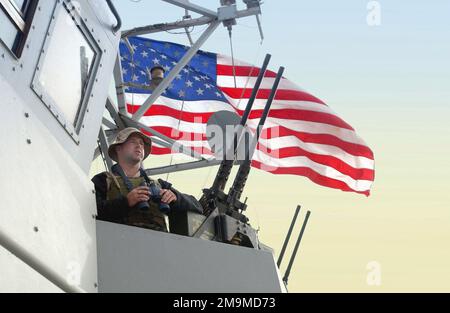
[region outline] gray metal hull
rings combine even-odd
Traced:
[[[149,230],[101,221],[97,221],[97,237],[99,292],[204,292],[285,292],[272,252],[248,248]]]

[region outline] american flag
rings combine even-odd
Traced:
[[[275,174],[288,174],[305,176],[315,183],[327,187],[369,195],[374,178],[374,154],[350,125],[338,116],[322,101],[283,77],[281,81],[252,161],[252,166]],[[206,136],[206,124],[210,116],[220,110],[227,110],[242,115],[252,91],[253,86],[259,73],[259,68],[243,62],[235,60],[233,69],[231,57],[203,51],[199,51],[190,62],[176,77],[172,83],[148,110],[141,119],[142,123],[206,156],[212,155]],[[124,82],[127,86],[126,91],[127,110],[131,113],[136,112],[152,91],[147,88],[150,84],[149,72],[152,67],[158,65],[164,68],[167,74],[177,64],[189,47],[174,43],[158,41],[140,37],[129,37],[129,43],[132,48],[133,54],[123,41],[120,45],[121,62]],[[256,128],[276,75],[273,71],[266,71],[265,75],[247,123],[252,130]],[[169,154],[174,152],[170,149],[154,144],[152,150],[152,154]]]

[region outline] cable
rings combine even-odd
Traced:
[[[236,79],[235,65],[234,58],[234,51],[232,41],[232,29],[230,25],[228,28],[228,29],[230,45],[232,61],[233,74],[234,80],[234,87],[237,88]]]
[[[181,118],[183,113],[185,101],[186,92],[187,88],[186,82],[189,80],[191,70],[190,72],[189,70],[187,74],[186,72],[186,76],[184,82],[184,87],[182,91],[184,92],[184,96],[182,98],[182,103],[181,108],[178,118],[178,120],[177,130],[178,132],[181,124]],[[171,157],[170,159],[169,166],[171,166],[173,161],[173,153],[171,153]],[[170,173],[168,172],[166,176],[166,181],[168,181]],[[188,64],[187,66],[189,66]]]

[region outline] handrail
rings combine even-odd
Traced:
[[[116,9],[111,0],[106,0],[108,6],[115,17],[117,21],[117,23],[114,27],[113,25],[113,32],[116,33],[119,31],[122,25],[122,21],[119,14],[118,13]]]
[[[5,233],[0,229],[0,246],[4,247],[4,248],[33,269],[55,285],[61,289],[65,292],[72,293],[85,293],[85,291],[79,287],[75,285],[71,284],[58,273],[56,271],[40,260],[12,239]]]

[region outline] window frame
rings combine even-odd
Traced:
[[[15,41],[12,47],[3,42],[0,36],[0,40],[14,56],[15,58],[20,59],[26,42],[34,15],[38,6],[39,0],[27,0],[24,4],[24,8],[18,8],[16,3],[12,0],[0,0],[0,10],[7,16],[11,23],[16,29],[17,33]]]
[[[47,33],[39,59],[36,67],[31,86],[33,90],[74,141],[78,145],[80,144],[79,135],[82,129],[85,115],[88,110],[88,104],[92,96],[92,90],[96,77],[101,66],[102,51],[100,47],[84,22],[82,17],[70,0],[57,1],[55,6]],[[59,14],[63,13],[64,10],[73,17],[74,24],[78,29],[86,41],[92,49],[95,55],[92,65],[92,69],[89,76],[84,94],[80,100],[74,122],[68,120],[56,102],[47,92],[45,87],[41,85],[39,80],[42,67],[47,55],[47,51],[51,41]]]

